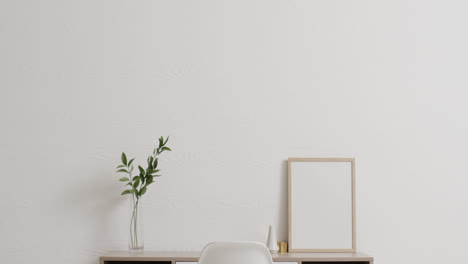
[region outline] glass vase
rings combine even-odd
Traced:
[[[144,244],[143,231],[142,221],[141,200],[136,198],[133,194],[130,200],[130,212],[131,210],[129,229],[129,250],[132,252],[142,252],[144,248]]]

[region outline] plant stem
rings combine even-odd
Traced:
[[[133,231],[134,219],[135,214],[134,212],[135,210],[134,203],[135,205],[134,200],[135,199],[133,195],[132,200],[132,215],[130,223],[130,238],[131,248],[135,248],[133,236],[134,236],[134,229]]]
[[[135,205],[134,216],[135,214],[134,223],[134,228],[135,244],[135,248],[138,249],[138,232],[137,228],[138,218],[138,204],[139,200],[137,198]]]
[[[138,213],[139,199],[135,194],[132,198],[132,215],[130,223],[130,243],[131,249],[135,249],[135,250],[139,249],[138,236]]]

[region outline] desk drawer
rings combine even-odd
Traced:
[[[198,264],[198,262],[191,262],[177,261],[176,264]],[[298,262],[272,262],[275,264],[298,264]]]

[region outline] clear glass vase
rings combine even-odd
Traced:
[[[141,200],[132,195],[132,197],[130,200],[130,212],[131,210],[129,229],[129,250],[132,252],[142,252],[144,248],[143,228],[142,221]]]

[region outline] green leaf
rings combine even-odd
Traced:
[[[151,171],[153,168],[153,158],[151,155],[148,159],[148,169],[147,170]]]
[[[168,147],[164,147],[162,148],[163,152],[165,150],[170,151],[172,150]]]
[[[136,158],[133,158],[129,161],[128,166],[130,166],[135,159]]]
[[[121,169],[116,172],[123,172],[127,173],[129,172],[125,169]]]
[[[122,152],[121,156],[121,160],[124,165],[127,165],[127,158],[124,152]]]
[[[133,188],[137,188],[139,186],[140,182],[140,180],[136,180],[135,182],[134,180],[133,187]]]
[[[153,163],[153,168],[157,168],[158,164],[158,158],[156,158]]]
[[[132,186],[132,184],[133,183],[129,182],[124,186],[128,185]]]
[[[119,165],[119,166],[116,167],[118,168],[125,168],[127,166],[123,165]]]
[[[164,145],[163,141],[163,137],[161,136],[159,139],[159,147],[163,146]]]
[[[124,195],[132,193],[131,190],[126,190],[122,192],[121,195]]]
[[[144,187],[140,190],[140,194],[139,192],[140,196],[144,194],[144,192],[145,194],[147,189],[148,188]]]
[[[160,171],[159,169],[155,169],[157,170],[153,170],[149,173],[152,174],[156,173]]]
[[[145,174],[145,170],[140,166],[138,166],[139,170],[141,175],[144,175]]]
[[[154,177],[150,175],[151,176],[148,176],[146,183],[146,185],[148,185],[154,182]]]
[[[141,177],[140,176],[137,176],[133,177],[132,181],[141,180]]]
[[[165,141],[164,144],[165,146],[167,142],[168,142],[169,138],[169,137],[170,136],[168,136]]]
[[[119,179],[121,180],[119,181],[123,181],[121,182],[125,181],[129,181],[131,180],[127,177],[123,177]]]

